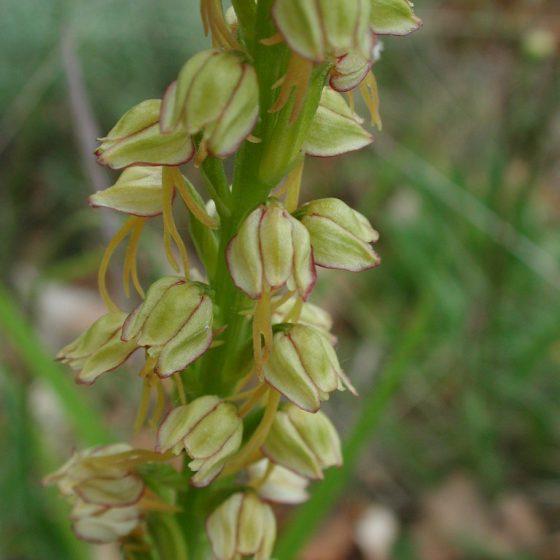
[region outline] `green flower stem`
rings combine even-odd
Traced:
[[[245,215],[267,199],[272,190],[297,161],[306,132],[317,109],[326,77],[326,68],[320,67],[313,73],[302,112],[294,123],[289,122],[293,100],[277,113],[270,113],[269,109],[278,93],[273,86],[285,71],[289,54],[286,45],[265,46],[260,41],[276,33],[270,14],[272,0],[263,0],[257,5],[254,56],[259,79],[260,99],[260,123],[254,132],[255,136],[263,140],[259,143],[245,142],[236,156],[231,200],[222,222],[217,265],[213,286],[221,321],[227,328],[223,336],[224,344],[204,357],[200,375],[204,390],[210,394],[227,395],[240,375],[236,367],[240,344],[247,338],[248,320],[239,313],[250,307],[250,301],[232,283],[225,258],[227,245],[236,232]],[[213,172],[213,186],[224,181],[209,164],[203,168],[206,173]],[[268,161],[272,156],[275,172],[269,173],[271,165]]]
[[[178,506],[182,509],[177,515],[178,524],[188,551],[188,560],[206,560],[213,557],[206,534],[205,528],[206,520],[213,509],[228,495],[232,493],[231,487],[233,480],[215,481],[210,487],[199,488],[189,487],[188,482],[193,473],[188,466],[190,459],[186,457],[183,462],[182,475],[185,482],[185,490],[178,493]]]
[[[170,514],[159,514],[161,515],[149,517],[148,520],[149,531],[154,543],[160,559],[171,558],[174,560],[189,560],[188,551],[182,532],[176,517]]]

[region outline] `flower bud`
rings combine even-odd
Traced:
[[[168,276],[157,281],[149,289],[145,300],[127,317],[122,330],[122,340],[127,341],[134,341],[136,345],[147,348],[148,356],[158,359],[154,371],[161,377],[167,377],[184,369],[204,353],[212,342],[212,325],[213,315],[212,304],[206,285],[196,282],[189,282],[181,278]]]
[[[221,401],[217,396],[205,396],[197,399],[188,404],[174,408],[160,426],[158,434],[158,450],[162,452],[171,450],[178,455],[184,449],[192,460],[188,465],[196,473],[191,480],[194,486],[207,486],[221,472],[228,457],[237,451],[241,443],[243,430],[243,424],[237,413],[235,405]]]
[[[422,25],[422,21],[415,16],[412,3],[407,0],[369,0],[371,6],[370,17],[370,25],[373,32],[377,34],[404,35],[408,34],[416,30]]]
[[[273,6],[273,16],[279,31],[290,48],[304,58],[316,62],[330,61],[352,50],[359,49],[367,56],[369,33],[370,0],[316,0],[312,2],[308,0],[276,0]]]
[[[258,299],[266,288],[275,291],[290,282],[303,299],[307,298],[314,286],[316,279],[308,233],[305,228],[284,209],[281,204],[271,200],[267,205],[261,205],[246,218],[241,225],[238,232],[229,243],[226,254],[227,264],[234,283],[251,298]]]
[[[284,411],[278,412],[262,450],[269,460],[290,470],[298,475],[312,479],[323,479],[322,470],[332,466],[341,466],[342,458],[339,438],[336,430],[326,415],[321,412],[311,413],[302,410],[293,405],[288,405]]]
[[[288,323],[275,326],[277,330],[274,336],[270,357],[264,366],[264,378],[273,387],[302,409],[314,412],[319,409],[321,400],[327,400],[330,392],[346,387],[354,392],[353,388],[340,366],[334,349],[325,335],[318,329],[305,325]]]
[[[71,513],[72,527],[77,537],[85,541],[95,544],[102,544],[115,542],[128,535],[134,531],[141,523],[141,514],[138,508],[134,506],[118,508],[108,508],[101,506],[93,506],[78,499],[75,503]]]
[[[272,509],[261,501],[253,492],[233,494],[210,515],[207,521],[206,528],[213,552],[217,560],[238,560],[243,557],[249,556],[257,560],[268,560],[271,555],[276,535],[276,521]]]
[[[310,234],[314,260],[318,266],[353,271],[362,271],[376,266],[380,263],[380,259],[370,244],[378,240],[379,235],[364,216],[351,208],[340,200],[333,198],[325,198],[310,202],[301,207],[296,214]]]
[[[182,130],[169,135],[162,135],[159,126],[159,118],[161,106],[161,101],[157,99],[151,99],[142,102],[131,109],[120,119],[106,137],[100,139],[102,143],[96,151],[97,162],[115,169],[120,169],[135,165],[154,165],[177,166],[188,162],[194,154],[194,146],[188,134]]]
[[[338,155],[363,148],[373,142],[373,136],[360,125],[364,121],[350,109],[342,95],[327,87],[323,91],[319,106],[311,124],[305,141],[302,148],[308,155],[324,157],[329,157]]]
[[[300,476],[289,470],[279,465],[273,465],[266,458],[252,465],[248,468],[249,478],[249,485],[254,486],[259,496],[266,501],[287,504],[297,504],[305,502],[309,497],[306,489],[308,485],[308,479]]]
[[[233,153],[251,131],[258,117],[258,84],[254,68],[244,60],[241,54],[233,51],[223,51],[213,49],[199,52],[185,64],[180,73],[176,82],[172,83],[165,94],[161,112],[161,129],[164,134],[172,133],[177,130],[184,130],[191,136],[202,132],[202,137],[198,152],[206,150],[216,157],[225,157]]]
[[[91,384],[102,374],[113,370],[123,364],[126,360],[138,347],[133,341],[121,341],[121,329],[127,314],[120,312],[111,312],[101,317],[86,331],[77,339],[59,351],[57,356],[58,360],[80,371],[77,377],[77,382],[85,384]]]

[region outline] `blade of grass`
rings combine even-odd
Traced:
[[[424,341],[432,309],[431,297],[420,302],[410,322],[409,326],[394,346],[397,350],[385,367],[380,379],[363,399],[362,410],[343,448],[344,464],[340,469],[332,469],[327,472],[323,481],[315,486],[309,501],[301,507],[293,517],[277,545],[274,557],[289,560],[294,558],[312,535],[332,506],[341,494],[359,458],[361,451],[370,439],[380,420],[382,415],[409,369],[409,365],[415,352]]]
[[[78,436],[85,445],[96,445],[109,442],[112,438],[108,429],[104,426],[99,414],[89,403],[85,402],[69,375],[53,361],[53,357],[43,349],[42,345],[30,325],[26,322],[9,293],[4,287],[0,285],[0,330],[4,331],[5,335],[30,373],[46,382],[50,386],[57,396],[61,405]]]
[[[25,551],[27,557],[56,557],[71,560],[85,560],[90,557],[88,550],[85,544],[77,539],[70,529],[67,508],[56,492],[44,492],[40,487],[39,481],[43,474],[55,468],[51,456],[47,457],[47,453],[38,434],[37,424],[29,413],[28,397],[25,386],[13,374],[0,366],[0,399],[5,415],[5,424],[2,428],[2,443],[5,448],[10,450],[0,486],[4,507],[0,509],[0,525],[4,531],[0,530],[0,555],[14,556],[15,552],[10,550],[10,542],[14,536],[9,534],[10,527],[18,527],[23,534],[33,535],[33,539],[20,540],[16,537],[11,543],[21,553]]]
[[[435,167],[410,150],[384,134],[376,146],[376,153],[400,170],[416,184],[420,184],[455,212],[466,219],[479,230],[483,232],[508,251],[551,287],[560,290],[560,269],[554,256],[514,228],[512,224],[504,220],[475,196],[452,181]]]

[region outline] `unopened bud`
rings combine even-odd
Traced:
[[[114,169],[119,169],[136,165],[154,165],[177,166],[188,162],[194,154],[194,146],[188,134],[182,130],[169,135],[162,135],[160,131],[159,120],[161,105],[161,100],[151,99],[140,103],[123,115],[106,137],[100,139],[102,143],[96,151],[97,161]]]
[[[258,113],[258,84],[254,68],[237,52],[212,49],[195,54],[183,67],[176,82],[170,85],[164,97],[161,113],[161,130],[166,134],[172,134],[177,130],[184,130],[190,135],[203,133],[199,150],[206,150],[213,155],[221,158],[232,154],[251,131],[256,121]]]
[[[301,207],[296,214],[310,234],[314,260],[318,266],[353,271],[362,271],[376,266],[380,263],[380,259],[370,244],[377,241],[379,236],[365,216],[354,210],[340,200],[333,198],[325,198],[310,202]]]
[[[311,413],[302,410],[293,405],[288,405],[285,410],[277,413],[275,420],[262,450],[269,460],[290,470],[301,476],[312,479],[323,479],[322,470],[332,466],[341,466],[342,458],[339,438],[336,430],[326,415],[321,412]]]
[[[303,151],[312,156],[329,157],[338,155],[363,148],[373,142],[373,136],[361,126],[363,120],[351,110],[341,94],[328,87],[323,90],[320,104],[314,117],[303,145]]]
[[[311,253],[311,247],[307,230],[282,207],[279,202],[271,201],[266,205],[259,206],[242,223],[237,234],[229,243],[226,256],[229,270],[235,285],[253,299],[258,299],[266,288],[274,291],[289,283],[293,285],[303,299],[307,298],[315,283],[316,276]]]
[[[276,536],[276,523],[273,511],[268,505],[264,503],[252,492],[233,494],[224,502],[209,516],[206,526],[208,536],[215,556],[217,560],[238,560],[243,557],[252,557],[256,560],[269,560]]]
[[[227,459],[238,450],[242,439],[243,424],[237,413],[235,405],[221,401],[217,396],[205,396],[197,399],[188,404],[173,409],[161,425],[158,434],[158,450],[162,452],[170,450],[177,454],[185,450],[192,460],[189,464],[190,468],[197,473],[192,477],[192,485],[197,486],[207,486],[221,472]]]
[[[213,313],[211,300],[206,286],[198,282],[189,282],[181,278],[171,276],[160,279],[151,286],[144,301],[129,315],[123,326],[122,337],[123,341],[134,341],[138,346],[146,347],[149,356],[158,359],[154,371],[161,377],[167,377],[184,369],[203,354],[211,344]]]
[[[339,364],[335,351],[327,337],[321,331],[310,326],[288,323],[275,326],[277,330],[274,336],[270,357],[264,366],[264,377],[268,383],[284,395],[291,401],[302,409],[314,412],[319,409],[321,400],[327,400],[330,392],[346,387],[352,391],[354,390]]]
[[[100,375],[113,370],[123,364],[126,360],[138,347],[134,341],[121,341],[121,329],[126,318],[126,314],[121,312],[111,312],[101,317],[86,331],[77,339],[59,351],[57,359],[73,368],[80,371],[76,378],[79,383],[92,384]]]

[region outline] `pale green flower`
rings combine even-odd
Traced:
[[[101,506],[94,506],[77,499],[72,510],[70,516],[72,523],[72,528],[78,538],[93,544],[103,544],[116,542],[127,536],[140,526],[142,522],[142,513],[136,506],[117,508],[109,508]]]
[[[319,410],[321,400],[327,400],[330,392],[347,388],[354,392],[352,385],[341,368],[334,349],[330,341],[322,331],[313,327],[300,324],[288,323],[274,326],[277,331],[274,335],[270,357],[264,365],[264,378],[269,384],[302,409],[314,412]]]
[[[293,405],[289,405],[282,411],[278,412],[267,439],[262,447],[262,451],[269,460],[303,477],[311,479],[323,479],[323,469],[343,464],[339,438],[336,430],[326,415],[319,411],[314,413],[307,412]]]
[[[89,200],[91,206],[110,208],[127,214],[144,217],[150,217],[160,215],[163,211],[162,176],[162,166],[135,166],[124,170],[114,185],[92,195]]]
[[[331,61],[351,50],[360,49],[367,56],[369,44],[369,31],[370,3],[366,0],[318,0],[311,2],[307,0],[276,0],[273,7],[273,14],[275,22],[284,39],[291,49],[304,58],[316,62]]]
[[[169,135],[161,135],[159,122],[161,103],[160,99],[151,99],[142,102],[126,112],[117,123],[105,137],[100,139],[101,143],[96,152],[97,161],[114,169],[120,169],[135,165],[153,165],[176,166],[187,162],[194,156],[194,146],[188,134],[182,130]]]
[[[161,377],[167,377],[184,369],[203,354],[209,347],[213,339],[212,328],[213,315],[212,304],[206,285],[198,282],[189,282],[182,278],[170,276],[161,279],[154,283],[147,292],[146,299],[127,317],[122,330],[122,340],[146,348],[149,357],[156,359],[155,372]]]
[[[314,261],[318,266],[353,271],[362,271],[377,266],[380,262],[380,258],[370,245],[379,239],[379,233],[374,230],[366,217],[351,208],[342,201],[334,198],[326,198],[312,201],[302,206],[296,214],[308,231],[310,235]]]
[[[128,444],[114,444],[77,452],[58,470],[45,478],[44,484],[57,484],[60,492],[74,504],[71,514],[73,529],[78,537],[89,542],[100,543],[113,542],[127,535],[139,525],[141,518],[139,504],[145,492],[145,483],[125,462],[114,461],[113,458],[121,456],[133,450]]]
[[[139,346],[133,341],[121,341],[121,330],[127,314],[119,311],[107,313],[92,324],[92,326],[77,339],[60,350],[57,356],[58,360],[79,371],[77,381],[84,384],[91,384],[101,375],[115,369],[124,363],[127,359]]]
[[[277,201],[271,200],[265,205],[261,205],[246,218],[240,227],[238,232],[230,242],[227,249],[226,257],[230,273],[235,284],[251,298],[259,299],[264,291],[275,291],[290,283],[302,298],[306,299],[314,286],[316,279],[308,233]]]
[[[165,94],[161,110],[161,129],[164,134],[174,135],[179,131],[184,131],[191,136],[202,133],[198,149],[198,161],[204,160],[207,153],[222,158],[232,154],[252,130],[258,115],[258,87],[255,69],[246,61],[241,53],[212,49],[198,53],[185,64],[179,74],[177,81],[172,83]]]
[[[306,153],[313,156],[330,157],[361,149],[374,141],[372,135],[362,127],[363,119],[351,110],[341,94],[326,86],[323,91],[319,106],[310,127],[302,149]]]
[[[213,552],[217,560],[239,560],[243,557],[249,556],[257,560],[266,560],[270,559],[276,535],[276,521],[271,508],[260,500],[253,492],[233,494],[215,510],[209,517],[206,524],[206,528]]]
[[[273,464],[267,459],[262,459],[248,468],[249,479],[248,484],[253,487],[260,497],[266,501],[285,504],[297,504],[305,502],[309,497],[307,490],[309,480],[280,465]]]
[[[193,486],[205,486],[211,483],[222,470],[228,458],[237,451],[241,443],[243,428],[243,424],[237,413],[237,409],[233,404],[224,402],[214,396],[205,396],[197,399],[188,404],[173,409],[161,424],[158,434],[158,450],[164,452],[171,450],[176,454],[181,453],[184,449],[192,460],[188,465],[196,473],[191,480]]]

